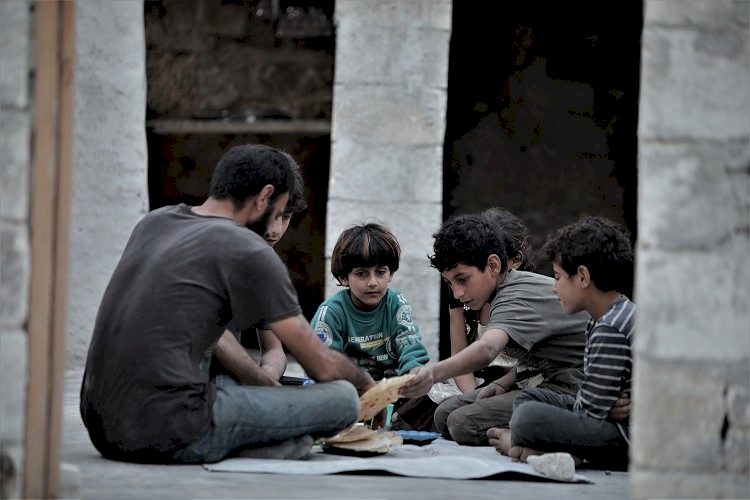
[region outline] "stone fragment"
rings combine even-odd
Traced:
[[[527,462],[532,465],[536,471],[552,479],[565,481],[569,481],[573,479],[575,474],[575,463],[573,457],[567,453],[548,453],[541,455],[533,455],[528,457]]]

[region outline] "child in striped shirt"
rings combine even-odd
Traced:
[[[592,317],[586,329],[586,348],[584,356],[584,382],[575,397],[542,388],[530,388],[519,394],[515,401],[509,434],[498,429],[489,429],[490,444],[515,459],[525,462],[528,456],[552,452],[566,452],[595,466],[617,469],[627,469],[629,439],[628,418],[616,422],[610,413],[621,395],[630,395],[632,374],[632,350],[635,321],[635,304],[620,292],[631,288],[633,276],[633,249],[625,232],[611,221],[598,217],[586,217],[575,223],[564,227],[548,238],[544,248],[548,260],[552,262],[555,282],[552,288],[567,315],[586,310]]]

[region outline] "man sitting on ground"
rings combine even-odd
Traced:
[[[313,437],[332,435],[354,423],[359,413],[359,395],[375,385],[371,377],[341,354],[326,348],[318,339],[301,311],[288,271],[271,247],[248,227],[267,215],[272,219],[283,214],[290,191],[295,190],[294,161],[290,156],[267,146],[255,145],[234,147],[219,160],[213,175],[208,199],[200,206],[167,206],[149,213],[136,225],[102,299],[95,324],[81,388],[81,414],[95,448],[107,458],[137,462],[214,462],[230,455],[247,453],[276,458],[300,458],[309,452]],[[294,387],[234,386],[220,388],[209,382],[208,364],[215,345],[231,322],[241,331],[254,325],[262,318],[310,376],[321,383]]]

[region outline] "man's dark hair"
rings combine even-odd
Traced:
[[[437,232],[433,234],[434,241],[433,246],[434,255],[428,257],[432,266],[441,272],[451,269],[460,263],[477,267],[480,271],[484,271],[489,255],[496,254],[500,259],[502,272],[507,269],[508,257],[503,241],[504,237],[498,226],[490,221],[487,217],[477,214],[465,214],[451,217],[443,223]]]
[[[482,215],[498,226],[498,230],[503,234],[503,240],[509,259],[517,256],[521,262],[517,270],[534,272],[534,265],[532,261],[532,250],[529,242],[530,236],[530,232],[520,219],[505,208],[494,207],[484,211]]]
[[[302,212],[307,208],[307,204],[304,189],[304,180],[299,165],[290,157],[289,157],[292,162],[292,171],[296,181],[294,189],[289,192],[289,199],[283,214],[290,218],[294,215]],[[270,203],[268,208],[261,218],[248,226],[252,230],[258,234],[264,236],[268,227],[269,219],[273,211]],[[290,156],[286,153],[281,153],[287,156]]]
[[[614,222],[602,217],[587,216],[572,224],[565,226],[549,236],[543,248],[546,258],[551,262],[557,262],[563,270],[571,276],[577,273],[579,266],[585,266],[588,270],[592,280],[597,288],[602,291],[616,291],[629,295],[632,289],[633,277],[634,252],[626,230]]]
[[[241,208],[247,199],[258,194],[265,185],[272,185],[274,189],[270,202],[274,203],[277,198],[287,192],[294,193],[297,179],[294,173],[294,167],[299,168],[290,155],[265,145],[240,145],[232,148],[219,159],[213,174],[209,191],[210,196],[217,199],[231,199],[237,208]]]
[[[399,267],[401,249],[397,240],[390,230],[381,224],[373,223],[369,223],[361,225],[355,225],[348,228],[341,233],[333,249],[331,259],[331,272],[340,284],[342,279],[346,279],[353,269],[360,267],[388,266],[391,273],[395,273]]]

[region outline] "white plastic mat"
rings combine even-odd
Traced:
[[[526,477],[530,480],[553,480],[534,470],[531,465],[511,461],[509,457],[499,454],[493,447],[487,446],[479,447],[461,446],[443,439],[439,439],[426,446],[406,445],[398,446],[385,455],[364,458],[335,455],[321,452],[318,446],[314,447],[311,456],[304,460],[287,460],[234,458],[211,464],[203,464],[208,471],[308,475],[323,475],[347,472],[352,473],[368,471],[387,473],[409,477],[455,479],[508,479],[519,480]],[[584,483],[592,483],[589,479],[579,474],[575,474],[574,478],[567,482]]]

